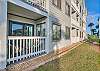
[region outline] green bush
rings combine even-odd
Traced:
[[[100,39],[95,35],[88,35],[88,41],[91,42],[98,42],[96,43],[100,44]]]

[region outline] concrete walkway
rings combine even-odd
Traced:
[[[18,64],[13,64],[8,66],[6,70],[7,71],[32,71],[42,65],[57,58],[58,58],[72,50],[82,44],[84,42],[78,42],[78,43],[71,45],[68,47],[66,47],[51,53],[37,57],[25,60],[25,61],[17,63]]]

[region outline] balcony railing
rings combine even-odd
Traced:
[[[28,4],[41,10],[45,12],[47,12],[47,11],[46,8],[47,10],[46,6],[47,8],[46,4],[46,0],[20,0]]]
[[[46,53],[45,46],[45,39],[47,38],[43,37],[23,37],[9,36],[8,39],[7,56],[7,63],[10,64],[17,62],[21,60],[25,60],[24,59],[32,57],[41,55]]]
[[[71,3],[78,12],[79,13],[80,13],[80,9],[78,8],[80,8],[79,3],[75,0],[71,0]]]

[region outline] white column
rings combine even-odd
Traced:
[[[0,69],[2,69],[6,68],[6,63],[7,65],[6,60],[6,55],[7,41],[7,0],[0,0]]]
[[[47,54],[50,52],[50,45],[51,47],[50,42],[50,28],[49,21],[49,17],[48,15],[46,22],[46,36],[45,45],[47,46],[45,46]]]
[[[50,23],[49,10],[49,0],[46,0],[46,9],[48,13],[48,15],[46,21],[46,42],[45,40],[46,48],[45,46],[47,54],[50,52],[50,51],[51,46],[52,48],[51,43],[50,39],[51,40],[50,34],[51,36],[50,31],[51,31],[50,28],[51,28]]]

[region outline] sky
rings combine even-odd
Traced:
[[[86,4],[87,12],[88,10],[87,23],[87,33],[90,33],[90,28],[88,26],[89,23],[92,22],[96,25],[97,24],[97,20],[99,16],[100,18],[100,0],[85,0]],[[92,20],[90,20],[91,18],[92,15]]]

